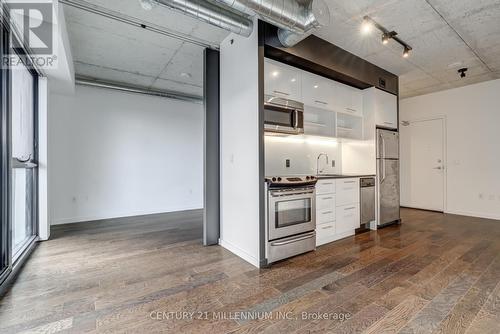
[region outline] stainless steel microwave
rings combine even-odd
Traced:
[[[265,131],[270,132],[292,134],[300,134],[304,133],[304,107],[303,103],[269,95],[265,95],[264,110]]]

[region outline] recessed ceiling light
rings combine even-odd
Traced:
[[[141,6],[144,10],[149,11],[155,6],[155,2],[152,0],[139,0]]]
[[[272,71],[272,76],[275,77],[276,77],[280,74],[279,73],[278,71],[274,71],[273,73]]]
[[[181,74],[180,72],[180,76],[186,78],[191,78],[192,76],[191,74],[186,72],[182,72]]]
[[[292,77],[291,82],[296,82],[296,80],[297,79],[293,78]]]
[[[312,86],[316,89],[320,87],[317,85]]]

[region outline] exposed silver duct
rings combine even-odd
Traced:
[[[324,0],[214,0],[246,15],[257,15],[262,19],[280,28],[278,32],[278,37],[283,46],[287,47],[291,47],[310,35],[319,28],[323,26],[327,26],[330,22],[330,15],[328,7]]]
[[[238,13],[228,8],[225,8],[216,4],[208,0],[154,0],[157,2],[170,8],[207,23],[246,37],[250,36],[253,30],[253,22],[251,18],[246,15]]]
[[[305,23],[305,31],[301,33],[297,33],[293,31],[287,29],[281,28],[278,31],[278,37],[282,45],[286,47],[291,47],[295,45],[312,34],[320,28],[328,26],[330,23],[330,14],[328,6],[323,0],[312,0],[309,5],[308,8],[303,15],[303,19]]]

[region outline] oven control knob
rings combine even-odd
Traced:
[[[282,178],[280,177],[278,177],[278,182],[281,182],[282,180]]]
[[[308,176],[307,175],[306,180],[309,180],[311,178]]]
[[[273,177],[272,180],[274,182],[276,182],[277,178],[276,180],[276,177]]]

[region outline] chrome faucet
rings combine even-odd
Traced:
[[[320,170],[319,169],[319,162],[321,157],[324,156],[326,157],[326,166],[324,167],[328,166],[329,162],[329,158],[328,154],[324,153],[320,153],[317,158],[317,167],[316,174],[319,175],[324,171],[324,168]]]

